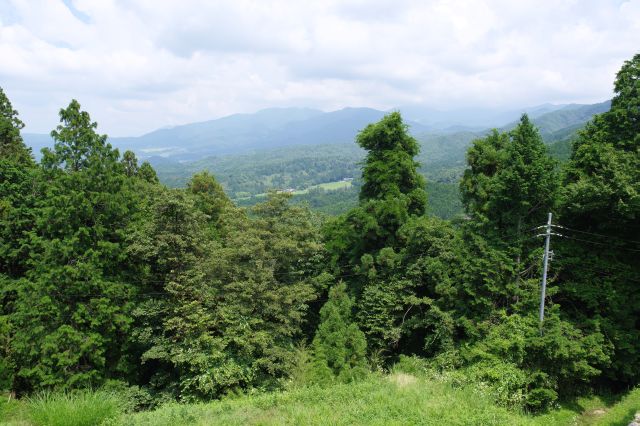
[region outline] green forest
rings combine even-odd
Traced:
[[[0,90],[0,387],[0,421],[15,424],[181,424],[322,424],[322,419],[338,424],[416,424],[427,414],[454,424],[558,424],[566,420],[561,413],[589,396],[620,404],[607,424],[627,424],[640,406],[640,327],[640,53],[625,63],[616,75],[610,111],[595,116],[563,153],[554,154],[526,114],[509,130],[495,130],[474,140],[468,150],[459,185],[427,181],[419,163],[419,145],[397,111],[366,127],[357,136],[352,151],[365,153],[354,177],[349,160],[336,156],[319,183],[355,177],[352,188],[328,192],[312,189],[293,203],[290,194],[271,191],[251,207],[238,202],[241,181],[230,195],[210,172],[196,172],[181,189],[161,184],[153,167],[113,148],[76,99],[59,112],[60,124],[50,133],[55,142],[37,163],[20,136],[24,125],[5,93]],[[545,224],[551,212],[551,251],[543,321],[539,317]],[[431,205],[439,197],[461,200],[462,215],[455,206],[436,213]],[[331,196],[332,216],[313,210]],[[362,398],[368,407],[342,407],[352,398]]]

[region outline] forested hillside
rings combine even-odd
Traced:
[[[454,145],[435,140],[443,146],[438,156],[411,134],[399,111],[384,115],[360,130],[353,144],[339,151],[325,145],[201,160],[192,171],[207,167],[179,185],[184,168],[174,169],[176,189],[161,183],[152,165],[112,146],[76,99],[59,112],[60,123],[50,134],[56,143],[36,162],[20,135],[24,125],[3,90],[0,95],[0,387],[35,411],[39,394],[45,408],[52,400],[41,391],[93,390],[129,401],[126,410],[136,411],[218,399],[231,395],[293,390],[289,402],[297,404],[332,387],[343,396],[348,383],[361,393],[380,385],[384,373],[415,370],[407,380],[444,381],[423,397],[434,398],[439,388],[481,410],[474,419],[534,422],[528,414],[545,413],[552,418],[558,406],[595,393],[621,395],[640,383],[640,221],[640,53],[625,63],[616,76],[612,103],[578,132],[566,163],[554,159],[535,121],[524,113],[512,129],[459,135]],[[301,194],[313,208],[319,197],[331,197],[341,207],[322,216],[287,193],[267,190],[282,186],[306,187],[353,177],[346,189],[323,193],[319,187]],[[541,299],[543,241],[539,234],[549,235],[552,250],[546,292]],[[413,404],[414,416],[451,412],[450,403]],[[455,217],[452,186],[459,180],[459,199],[464,213],[449,221],[436,217]],[[419,399],[419,392],[406,391],[402,401]],[[253,198],[258,203],[244,209],[240,201]],[[261,408],[275,393],[254,402]],[[463,148],[464,160],[455,157]]]

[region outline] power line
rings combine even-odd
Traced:
[[[588,235],[596,236],[609,239],[614,239],[629,243],[636,244],[640,245],[640,241],[626,239],[618,237],[602,234],[591,232],[584,231],[571,228],[561,225],[552,225],[552,226],[563,229],[583,234]]]
[[[582,242],[598,245],[606,246],[610,247],[611,245],[610,243],[606,243],[588,240],[574,237],[560,234],[554,234],[560,237],[577,241]],[[640,252],[640,249],[632,249],[624,247],[616,247],[616,249],[624,250],[632,252]]]

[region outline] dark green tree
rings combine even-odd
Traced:
[[[16,366],[15,390],[22,392],[41,388],[97,385],[109,377],[122,377],[128,373],[127,352],[135,287],[132,282],[136,272],[125,256],[125,240],[136,217],[137,198],[130,188],[130,181],[124,173],[116,151],[106,141],[106,137],[94,133],[97,126],[74,99],[67,108],[60,111],[61,124],[52,133],[55,143],[53,150],[43,149],[43,185],[36,204],[34,229],[29,233],[30,249],[29,269],[19,284],[13,317],[14,322],[21,325],[21,332],[15,334],[12,345]]]
[[[313,364],[315,380],[322,382],[329,382],[336,379],[345,382],[353,381],[366,375],[367,369],[366,356],[366,338],[355,322],[352,321],[352,309],[353,303],[346,291],[346,284],[340,282],[332,287],[329,292],[329,298],[320,311],[320,323],[312,344],[313,354]]]
[[[155,184],[159,183],[159,180],[155,170],[153,168],[149,162],[145,161],[139,166],[138,172],[138,176],[142,179],[150,183]]]
[[[207,215],[211,224],[216,224],[224,209],[230,207],[231,202],[225,193],[222,187],[216,180],[214,176],[205,171],[194,175],[187,185],[188,191],[194,195],[196,200],[196,205],[198,209]]]
[[[467,156],[468,167],[464,174],[461,184],[461,191],[466,210],[476,221],[501,234],[521,234],[524,230],[545,222],[547,213],[553,209],[557,201],[559,182],[556,166],[538,132],[525,113],[515,129],[508,133],[500,133],[495,130],[485,138],[477,140],[468,151]]]
[[[139,168],[137,163],[137,159],[134,152],[128,150],[124,152],[122,157],[121,162],[123,166],[125,175],[132,177],[137,175],[139,171]]]
[[[18,112],[14,110],[11,103],[0,87],[0,158],[7,159],[23,165],[33,164],[30,148],[26,148],[19,131],[24,128],[24,124],[18,117]]]
[[[362,168],[363,183],[360,193],[360,204],[328,228],[329,239],[328,246],[332,252],[340,255],[340,260],[347,261],[358,264],[363,254],[373,254],[385,247],[393,247],[397,242],[397,233],[401,226],[412,216],[424,215],[426,207],[426,193],[424,189],[424,180],[417,170],[418,164],[414,159],[420,149],[416,140],[408,134],[408,127],[403,123],[400,113],[395,112],[386,116],[377,123],[369,125],[357,135],[357,143],[368,152]]]
[[[610,111],[596,116],[579,135],[566,168],[560,223],[569,228],[560,232],[567,237],[556,244],[560,258],[555,266],[561,268],[562,292],[558,297],[580,327],[587,329],[601,329],[613,351],[613,364],[604,368],[606,379],[615,383],[636,383],[640,377],[640,331],[637,320],[640,315],[640,267],[637,260],[640,253],[640,138],[640,54],[636,54],[633,58],[625,62],[616,77]]]
[[[9,389],[13,387],[15,368],[15,359],[12,353],[12,343],[14,334],[20,330],[20,325],[15,323],[14,314],[18,283],[27,271],[30,248],[28,233],[34,225],[33,209],[38,187],[38,172],[31,156],[31,151],[23,143],[20,132],[24,125],[0,87],[0,389]]]

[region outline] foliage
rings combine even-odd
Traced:
[[[331,288],[329,292],[329,298],[320,311],[320,323],[313,341],[314,372],[316,377],[315,381],[322,382],[331,381],[335,377],[338,381],[347,382],[364,377],[367,371],[366,360],[366,342],[365,337],[356,324],[351,320],[353,303],[346,292],[346,285],[342,281]]]
[[[351,155],[341,158],[341,149],[322,148],[328,156],[324,161],[303,150],[281,160],[277,154],[264,155],[263,163],[195,174],[182,190],[160,184],[150,163],[140,163],[130,150],[120,156],[75,99],[60,114],[53,148],[44,150],[40,164],[34,163],[19,134],[23,125],[4,93],[0,91],[0,386],[22,397],[45,389],[68,393],[42,394],[17,404],[32,414],[30,422],[97,422],[96,415],[111,421],[197,422],[202,414],[215,413],[217,420],[269,422],[274,414],[295,422],[399,421],[395,411],[403,413],[402,422],[422,421],[430,414],[437,422],[528,423],[517,410],[544,411],[595,387],[614,391],[637,383],[640,377],[640,54],[624,64],[616,79],[611,108],[581,130],[567,164],[559,165],[550,156],[541,134],[525,114],[511,131],[435,138],[434,143],[456,145],[419,156],[419,142],[411,136],[399,113],[390,113],[358,134],[356,141],[367,155],[361,163],[362,179],[356,176],[361,149],[350,147]],[[543,323],[538,318],[541,241],[531,238],[550,212],[555,212],[551,265]],[[556,122],[547,117],[547,135],[566,145],[582,116],[591,112],[566,109]],[[154,408],[164,402],[227,398],[216,406],[200,406],[195,412],[170,404],[155,414],[132,419],[119,414],[125,409]],[[453,186],[464,165],[452,157],[470,137],[478,137],[467,152],[467,165],[460,186],[465,217]],[[303,182],[296,199],[283,192],[264,192],[272,187]],[[361,399],[354,406],[339,406],[331,392],[344,399],[349,392]],[[229,395],[272,391],[284,385],[290,392],[265,394],[244,399]],[[388,378],[368,371],[367,356],[381,373],[399,359]],[[341,184],[348,188],[329,192],[327,181],[356,178]],[[308,205],[341,216],[325,219],[311,211]],[[423,175],[441,176],[429,185],[430,206]],[[385,411],[357,405],[384,401]],[[453,407],[478,410],[461,418]],[[324,397],[331,402],[308,404],[308,398]],[[101,392],[71,391],[102,386]],[[426,159],[430,167],[421,169],[417,159]],[[250,208],[240,208],[231,200],[239,199]],[[431,218],[431,212],[454,220]],[[86,406],[96,405],[90,419]]]
[[[369,152],[363,165],[363,182],[360,191],[360,205],[355,208],[327,228],[329,250],[339,258],[357,265],[364,254],[374,254],[382,248],[396,246],[398,230],[412,215],[423,215],[426,207],[426,194],[423,188],[424,180],[417,172],[417,164],[413,158],[418,152],[418,145],[415,139],[408,135],[407,129],[399,113],[390,113],[379,122],[368,126],[358,135],[357,143]]]
[[[30,149],[26,147],[20,134],[20,130],[24,128],[24,123],[18,117],[18,112],[13,109],[12,105],[2,89],[0,87],[0,158],[12,161],[18,164],[25,165],[32,165],[33,161]]]
[[[508,134],[495,131],[485,139],[477,140],[469,150],[467,156],[469,167],[465,173],[460,187],[467,212],[480,223],[486,223],[500,231],[516,232],[519,234],[528,227],[543,222],[546,215],[554,206],[559,183],[554,161],[548,155],[547,150],[538,132],[525,113],[515,129]]]
[[[463,356],[468,362],[472,362],[471,377],[486,379],[490,382],[504,383],[505,391],[500,391],[500,399],[515,403],[521,396],[526,406],[532,409],[548,408],[557,398],[558,394],[569,395],[576,393],[601,372],[593,366],[607,361],[607,354],[603,352],[602,335],[598,333],[587,335],[566,321],[560,320],[557,307],[548,312],[542,333],[535,315],[509,315],[493,321],[500,323],[486,327],[486,337],[466,349]],[[514,378],[511,382],[505,383],[508,378],[507,371],[511,371]]]
[[[588,329],[600,328],[606,337],[606,345],[613,349],[613,362],[604,372],[608,382],[636,384],[640,376],[640,334],[636,320],[640,314],[640,294],[637,281],[640,274],[640,267],[636,259],[640,248],[640,159],[640,53],[625,63],[617,75],[614,85],[615,95],[611,103],[611,110],[596,117],[580,134],[565,172],[561,222],[571,229],[562,232],[567,238],[559,243],[558,251],[562,256],[559,263],[563,286],[559,296],[567,306],[577,306],[569,311],[573,321],[581,327]]]
[[[48,387],[73,387],[99,383],[111,375],[126,372],[126,341],[131,322],[130,311],[135,287],[129,282],[133,268],[123,256],[128,225],[134,222],[136,215],[136,195],[129,190],[131,182],[122,171],[118,153],[106,143],[106,137],[95,133],[96,126],[75,100],[68,107],[60,111],[61,125],[52,133],[57,140],[54,149],[45,151],[42,166],[43,177],[39,184],[39,196],[32,211],[35,217],[33,228],[22,242],[28,245],[28,269],[17,283],[12,322],[20,325],[20,332],[14,335],[11,345],[16,365],[14,389],[21,392]]]
[[[315,298],[314,263],[321,260],[322,252],[317,233],[306,210],[288,205],[285,195],[275,195],[254,209],[255,219],[250,219],[229,204],[219,211],[219,238],[215,241],[206,241],[204,231],[207,217],[195,207],[202,202],[205,210],[217,204],[207,203],[209,191],[201,191],[194,183],[190,192],[196,191],[194,200],[181,191],[163,190],[152,206],[153,212],[149,228],[143,230],[131,250],[150,266],[146,283],[158,296],[139,306],[136,315],[140,318],[141,327],[136,333],[140,342],[147,348],[142,357],[152,375],[150,382],[156,387],[173,392],[182,399],[214,397],[237,388],[265,384],[283,375],[290,357],[290,346],[301,329],[308,303]]]

